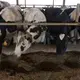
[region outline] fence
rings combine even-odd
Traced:
[[[53,28],[55,26],[59,26],[59,24],[61,28],[61,24],[63,26],[64,25],[65,27],[65,25],[69,27],[73,26],[77,27],[75,26],[80,26],[80,25],[79,21],[78,23],[27,23],[25,22],[21,23],[18,22],[14,23],[0,23],[0,25],[42,25],[47,26],[51,25],[52,26],[53,24]]]

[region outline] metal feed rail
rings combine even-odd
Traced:
[[[25,22],[24,23],[17,22],[17,23],[0,23],[0,25],[18,25],[19,26],[19,25],[43,25],[46,26],[46,25],[51,25],[52,26],[52,25],[55,25],[53,27],[56,25],[56,26],[59,26],[60,25],[60,27],[64,27],[65,25],[69,27],[75,26],[76,27],[76,26],[80,26],[80,23],[25,23]],[[74,36],[76,41],[75,44],[77,43],[77,39],[79,38],[77,37],[77,28],[75,29],[75,31],[74,31]],[[10,26],[10,27],[12,27]],[[62,26],[61,25],[62,25]],[[63,26],[64,25],[64,26]]]
[[[47,26],[45,25],[49,25],[53,26],[51,25],[58,26],[60,25],[61,26],[65,25],[63,26],[67,25],[65,26],[80,26],[80,23],[27,23],[25,22],[21,23],[18,22],[14,23],[0,23],[0,25],[42,25]]]

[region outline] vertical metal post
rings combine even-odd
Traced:
[[[26,6],[26,0],[25,1],[25,8]]]
[[[65,0],[63,0],[63,7],[65,7]]]
[[[54,8],[54,0],[53,1],[53,4],[52,4]]]
[[[33,5],[33,8],[35,8],[35,5]]]
[[[17,0],[16,1],[16,5],[19,5],[19,1]]]

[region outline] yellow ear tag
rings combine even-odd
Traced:
[[[8,45],[6,41],[4,41],[3,46],[7,46]]]

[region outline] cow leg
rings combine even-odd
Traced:
[[[5,30],[1,30],[0,33],[0,55],[2,52],[2,45],[4,41],[4,39],[6,35],[6,31]]]
[[[56,53],[60,55],[60,54],[64,54],[66,50],[67,46],[67,36],[63,36],[63,38],[62,40],[58,34],[56,42]]]

